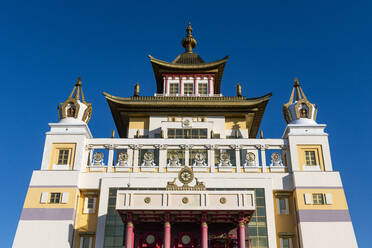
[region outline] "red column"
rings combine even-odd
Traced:
[[[245,248],[245,222],[243,218],[241,218],[238,223],[238,243],[239,243],[238,247],[241,248]]]
[[[169,219],[169,214],[166,214],[165,218],[164,227],[164,241],[163,239],[164,248],[170,248],[171,246],[171,227]]]
[[[202,215],[201,230],[201,248],[208,248],[208,228],[206,214],[204,214]]]
[[[134,248],[134,227],[131,216],[129,213],[127,217],[126,236],[126,248]]]

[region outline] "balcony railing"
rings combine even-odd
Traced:
[[[194,171],[203,172],[217,172],[221,171],[226,172],[283,172],[287,170],[287,146],[283,139],[89,139],[86,144],[88,160],[87,167],[89,172],[134,172],[149,171],[162,173],[165,172],[175,172],[185,165],[192,167]]]

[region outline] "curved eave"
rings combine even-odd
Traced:
[[[127,98],[114,96],[104,92],[103,94],[106,98],[113,116],[120,137],[127,137],[127,127],[125,123],[129,122],[128,115],[131,113],[165,113],[174,112],[195,113],[195,109],[205,113],[225,113],[234,114],[253,113],[254,115],[253,121],[249,133],[249,138],[255,138],[257,135],[264,113],[264,112],[272,94],[270,93],[263,96],[254,98],[236,97],[148,97],[144,96],[132,97]]]
[[[117,104],[132,105],[144,105],[148,104],[153,105],[156,101],[156,104],[165,105],[169,105],[170,103],[173,105],[180,105],[186,107],[193,105],[197,105],[209,103],[220,103],[224,105],[229,105],[229,103],[233,105],[249,106],[253,106],[270,100],[272,93],[267,94],[262,96],[253,98],[237,97],[206,97],[194,96],[196,97],[189,96],[185,97],[179,96],[158,96],[160,97],[152,96],[141,96],[125,97],[121,97],[115,96],[105,92],[101,93],[106,97],[107,101],[110,101]],[[188,102],[188,106],[184,106],[184,102]]]
[[[224,57],[223,59],[212,62],[200,64],[194,64],[190,65],[186,64],[177,64],[171,63],[157,59],[148,54],[148,56],[152,65],[157,84],[157,93],[163,93],[163,82],[162,73],[167,73],[175,72],[179,73],[190,72],[197,72],[201,73],[204,72],[206,73],[211,72],[215,73],[215,80],[214,84],[215,94],[220,94],[220,89],[222,77],[225,65],[229,56]]]
[[[226,56],[223,58],[219,60],[207,63],[199,64],[187,65],[189,64],[177,64],[171,63],[161,60],[157,59],[150,55],[147,56],[150,58],[150,63],[154,64],[172,69],[179,69],[192,70],[196,69],[207,70],[213,69],[223,64],[225,64],[228,58],[228,56]]]

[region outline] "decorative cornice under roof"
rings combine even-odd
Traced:
[[[135,96],[126,98],[114,96],[104,92],[103,94],[106,98],[111,110],[119,135],[123,138],[127,137],[129,115],[135,114],[150,115],[156,114],[165,115],[172,113],[177,113],[185,115],[191,114],[218,115],[240,115],[251,114],[253,119],[252,124],[249,128],[249,138],[256,138],[262,118],[267,104],[272,94],[270,93],[261,97],[253,98],[246,98],[242,96],[238,97],[224,97],[220,96],[216,97],[186,97],[169,96],[165,97],[161,96]]]

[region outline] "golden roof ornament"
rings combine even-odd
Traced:
[[[241,97],[242,95],[242,87],[238,82],[236,88],[236,93],[238,97]]]
[[[201,191],[206,190],[205,184],[203,182],[199,182],[197,178],[195,178],[193,171],[190,167],[186,166],[184,166],[179,172],[177,178],[176,178],[175,177],[173,181],[167,183],[167,185],[166,190],[179,191]],[[177,180],[183,184],[182,186],[178,186],[175,181]],[[194,185],[189,185],[189,184],[194,181],[195,181]]]
[[[191,53],[193,52],[192,49],[196,47],[197,43],[197,42],[192,35],[192,29],[190,21],[186,29],[187,34],[185,38],[182,41],[182,45],[185,49],[186,54],[187,53]]]
[[[137,82],[134,88],[134,96],[139,96],[140,94],[140,87],[138,83]]]
[[[317,109],[315,105],[309,102],[301,87],[299,82],[297,78],[294,78],[294,84],[293,89],[289,101],[283,105],[283,113],[285,121],[289,124],[303,124],[312,125],[316,124],[316,119]]]
[[[73,118],[84,122],[87,123],[90,121],[92,111],[92,107],[91,104],[86,102],[83,92],[81,79],[79,76],[76,83],[74,87],[67,100],[59,105],[58,108],[59,117],[61,121],[68,118]]]

